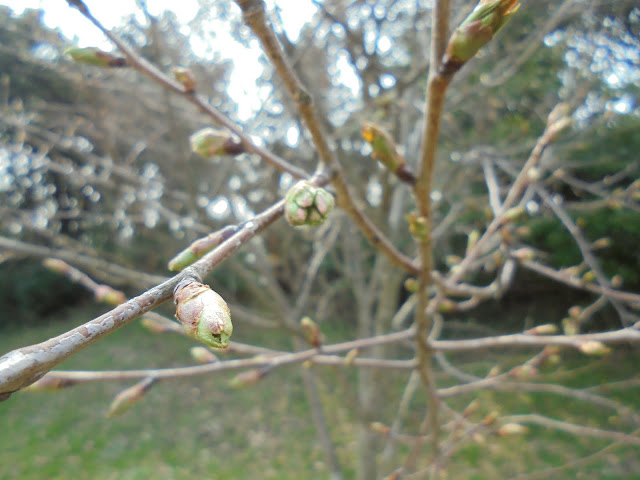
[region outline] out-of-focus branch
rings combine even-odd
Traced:
[[[362,210],[353,196],[344,177],[342,169],[328,142],[327,135],[324,130],[315,108],[312,96],[304,87],[289,62],[267,18],[264,3],[260,0],[235,0],[241,9],[246,23],[260,40],[265,53],[278,73],[295,105],[311,134],[314,144],[324,168],[328,169],[331,180],[338,196],[338,203],[348,214],[359,227],[363,234],[372,245],[385,253],[394,264],[412,273],[417,273],[417,268],[412,259],[400,252],[387,237]]]
[[[429,400],[428,415],[425,423],[430,431],[432,453],[437,457],[439,448],[439,400],[432,367],[432,351],[427,341],[433,325],[432,312],[427,312],[427,308],[434,267],[432,238],[431,234],[432,226],[431,189],[441,120],[446,90],[452,78],[452,74],[443,72],[441,67],[449,35],[450,0],[436,0],[432,11],[430,64],[423,120],[423,129],[417,176],[414,191],[418,213],[413,222],[427,230],[419,234],[419,228],[414,228],[414,236],[418,245],[420,265],[418,280],[417,304],[415,314],[415,322],[417,329],[416,343],[418,370]],[[416,443],[409,456],[405,466],[410,471],[415,470],[415,463],[420,444]]]
[[[640,437],[635,435],[626,434],[626,433],[600,429],[571,423],[550,418],[537,414],[525,414],[521,415],[514,415],[501,417],[501,421],[522,424],[533,424],[566,432],[581,437],[591,437],[618,441],[627,444],[640,445]]]
[[[517,334],[487,337],[474,339],[452,340],[435,340],[430,342],[430,347],[437,351],[468,351],[504,347],[522,347],[526,346],[537,347],[552,345],[565,346],[579,349],[587,342],[598,342],[610,344],[631,342],[635,343],[640,342],[640,325],[612,331],[599,333],[572,335],[556,335],[544,336],[521,334]]]
[[[135,279],[135,285],[145,284],[147,286],[156,285],[167,280],[167,277],[147,274],[123,267],[116,264],[82,254],[63,249],[54,248],[31,244],[15,239],[0,236],[0,248],[31,256],[43,258],[51,257],[61,259],[72,264],[77,265],[90,270],[103,271],[115,276],[126,279]]]
[[[166,75],[145,59],[139,55],[135,51],[106,28],[91,13],[82,0],[68,0],[69,4],[75,7],[116,45],[126,57],[128,64],[169,90],[178,94],[193,104],[201,111],[211,117],[217,124],[222,125],[238,137],[248,152],[257,154],[266,162],[278,169],[289,173],[296,178],[306,178],[310,175],[302,169],[293,165],[267,150],[254,144],[252,140],[238,127],[230,120],[211,105],[202,97],[195,94],[176,80]]]

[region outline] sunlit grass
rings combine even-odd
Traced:
[[[297,365],[277,370],[252,387],[234,391],[226,385],[234,372],[157,384],[140,404],[119,418],[104,418],[113,396],[131,384],[123,382],[90,383],[53,393],[19,393],[0,405],[0,479],[137,479],[160,478],[280,479],[327,478],[328,472],[309,412],[309,407]],[[611,442],[573,436],[532,425],[527,435],[500,438],[485,431],[455,452],[448,463],[449,478],[509,478],[532,470],[560,466],[605,447]],[[68,369],[106,369],[173,366],[192,364],[189,354],[192,341],[176,335],[152,335],[135,322],[69,360],[62,367]],[[460,409],[476,398],[480,408],[471,419],[478,420],[493,410],[505,415],[533,412],[559,419],[598,427],[625,430],[616,412],[593,408],[590,404],[554,395],[533,393],[484,391],[447,400],[448,405]],[[314,368],[341,463],[350,479],[355,468],[357,375],[354,369]],[[559,368],[542,372],[541,380],[560,379],[565,385],[584,387],[636,376],[639,354],[631,351],[595,360],[569,353]],[[552,478],[580,478],[589,479],[640,478],[637,448],[620,447],[586,464],[567,469]],[[0,352],[42,340],[94,316],[97,310],[91,309],[37,330],[13,330],[0,334]],[[381,421],[391,423],[408,373],[393,372],[382,377]],[[515,364],[519,358],[502,353],[486,353],[463,358],[468,372],[483,376],[493,364]],[[421,392],[415,397],[407,428],[414,432],[422,418],[425,397]],[[236,330],[238,340],[285,345],[289,342],[240,329]],[[614,392],[613,397],[629,406],[640,407],[638,389]],[[439,384],[449,383],[441,373]],[[406,453],[408,447],[401,445],[400,451]]]

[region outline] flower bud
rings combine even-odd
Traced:
[[[64,54],[68,55],[76,62],[102,67],[125,67],[127,63],[125,58],[116,56],[106,52],[101,51],[95,48],[82,48],[72,47],[65,50]]]
[[[453,74],[458,70],[481,49],[484,45],[490,41],[493,37],[519,8],[518,0],[482,0],[453,33],[448,43],[442,66],[443,71],[448,74]]]
[[[404,286],[407,291],[411,293],[417,293],[419,289],[419,283],[417,279],[413,277],[409,277],[411,278],[407,278],[404,282]]]
[[[78,383],[78,380],[59,378],[48,376],[44,376],[35,382],[24,389],[26,391],[36,392],[53,391],[57,391],[66,388],[70,387]]]
[[[317,324],[310,318],[311,317],[306,316],[301,319],[300,323],[304,333],[307,340],[313,347],[318,348],[322,345],[322,335]]]
[[[170,332],[182,332],[182,328],[175,322],[166,318],[157,315],[152,317],[146,316],[140,319],[140,322],[142,326],[151,332],[158,334]]]
[[[193,263],[235,234],[239,230],[238,226],[231,225],[197,240],[178,254],[169,262],[168,267],[169,271],[180,271]]]
[[[381,162],[386,168],[397,176],[401,180],[410,183],[415,183],[415,178],[408,168],[406,160],[404,156],[398,152],[397,146],[390,134],[380,127],[371,123],[367,123],[362,128],[362,138],[371,145],[373,150],[372,157]]]
[[[229,309],[225,301],[207,285],[198,282],[191,278],[185,278],[176,286],[173,296],[176,307],[176,316],[182,325],[187,335],[215,348],[227,348],[233,329]]]
[[[156,379],[152,377],[149,377],[134,385],[122,391],[115,397],[110,406],[107,416],[109,418],[121,415],[142,399],[155,383]]]
[[[601,342],[597,341],[586,341],[582,342],[578,345],[578,349],[583,353],[587,355],[598,356],[603,356],[611,353],[611,349]]]
[[[193,346],[190,350],[191,357],[198,362],[202,364],[212,363],[218,361],[217,356],[212,352],[208,348],[200,346]]]
[[[98,285],[94,292],[95,297],[96,301],[108,304],[114,306],[116,306],[126,302],[127,298],[123,292],[116,290],[111,287],[107,285]]]
[[[66,275],[72,267],[62,260],[53,258],[47,258],[42,261],[43,266],[44,266],[49,270],[55,273]]]
[[[488,414],[484,418],[481,423],[484,426],[488,426],[494,423],[497,418],[499,417],[499,413],[497,411],[493,411]]]
[[[558,333],[558,327],[553,324],[543,324],[530,329],[524,331],[525,334],[534,335],[552,335]]]
[[[468,234],[466,250],[467,255],[470,251],[476,244],[480,237],[480,233],[479,230],[475,229]]]
[[[373,432],[379,433],[384,435],[388,435],[391,431],[391,429],[386,425],[380,422],[370,422],[370,427]]]
[[[233,388],[241,388],[246,387],[252,385],[256,383],[263,378],[270,372],[271,368],[263,368],[259,369],[254,369],[248,370],[237,375],[229,382],[229,386]]]
[[[172,70],[175,79],[182,84],[186,93],[191,93],[195,92],[196,86],[196,81],[191,70],[187,68],[183,67],[174,67]]]
[[[514,423],[506,423],[500,427],[497,431],[497,435],[503,436],[523,434],[528,432],[528,428],[520,424]]]
[[[353,364],[353,362],[356,358],[359,355],[360,351],[358,348],[354,348],[347,353],[344,358],[344,364],[345,366],[349,366]]]
[[[327,218],[330,213],[333,209],[335,204],[333,196],[323,188],[317,187],[306,181],[299,181],[286,193],[284,211],[285,217],[288,223],[293,226],[300,226],[307,225],[315,227],[321,225]]]
[[[204,128],[190,135],[191,151],[205,158],[210,158],[225,155],[236,155],[244,152],[244,146],[240,143],[236,142],[228,132],[211,128]]]
[[[506,221],[510,221],[510,222],[518,220],[520,217],[526,213],[526,211],[525,207],[521,206],[516,206],[518,207],[513,207],[507,210],[503,215]]]

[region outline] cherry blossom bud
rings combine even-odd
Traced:
[[[370,427],[373,432],[379,433],[385,435],[389,435],[391,431],[391,429],[386,425],[380,422],[372,422],[371,424],[370,422]]]
[[[204,128],[190,135],[191,151],[205,158],[211,158],[226,155],[236,155],[244,152],[244,146],[234,140],[231,134],[226,131],[218,130],[211,128]]]
[[[47,258],[42,261],[43,266],[44,266],[49,270],[55,273],[66,275],[72,267],[62,260],[53,258]]]
[[[260,369],[254,369],[248,370],[237,375],[229,382],[229,386],[233,388],[241,388],[246,387],[252,385],[256,383],[270,373],[271,368],[262,368]]]
[[[176,307],[176,316],[182,325],[187,335],[215,348],[227,348],[233,329],[229,309],[225,301],[207,285],[198,282],[191,278],[185,278],[176,286],[173,296]]]
[[[582,342],[578,345],[578,349],[583,353],[587,355],[594,356],[603,356],[611,353],[611,349],[601,342],[597,341],[586,341]]]
[[[408,168],[406,160],[404,156],[398,152],[397,146],[390,134],[380,127],[371,123],[367,123],[362,128],[362,136],[366,142],[370,144],[373,150],[372,157],[381,162],[384,166],[401,180],[410,183],[415,183],[415,177]]]
[[[187,68],[183,67],[174,67],[172,70],[175,79],[182,84],[186,93],[191,93],[195,92],[196,86],[196,81],[191,70]]]
[[[452,74],[458,70],[480,50],[484,45],[490,41],[493,37],[519,8],[518,0],[482,0],[453,33],[449,41],[443,61],[442,69],[445,73]]]
[[[301,319],[300,323],[304,333],[307,340],[313,347],[318,348],[322,345],[322,335],[318,326],[310,317],[306,316]]]
[[[51,391],[55,391],[70,387],[78,383],[78,380],[59,378],[48,376],[44,376],[35,382],[24,389],[25,391],[38,392]]]
[[[144,317],[139,320],[142,326],[151,332],[158,334],[170,332],[181,332],[183,331],[182,327],[175,322],[171,320],[157,316],[152,317]]]
[[[156,382],[155,378],[151,377],[145,379],[138,383],[122,391],[115,397],[110,406],[107,416],[109,418],[121,415],[124,413],[140,401]]]
[[[294,227],[308,225],[313,227],[321,225],[327,219],[329,214],[333,210],[335,202],[333,196],[323,188],[317,187],[306,181],[299,181],[286,193],[284,212],[287,222]]]
[[[528,432],[528,427],[515,423],[506,423],[497,429],[497,434],[501,436],[516,435],[523,434]]]
[[[193,346],[190,350],[191,357],[198,362],[202,364],[212,363],[218,361],[218,357],[212,352],[208,348],[200,346]]]
[[[111,287],[107,285],[99,285],[94,291],[96,301],[108,304],[114,306],[116,306],[126,302],[127,298],[123,292],[116,290]]]
[[[95,48],[82,48],[73,47],[66,49],[64,53],[72,58],[76,62],[102,67],[125,67],[127,63],[125,58],[116,56],[106,52],[101,51]]]
[[[352,365],[357,356],[359,355],[360,351],[358,348],[355,348],[351,350],[345,355],[344,362],[344,366],[348,366]]]
[[[534,335],[552,335],[558,333],[558,327],[553,324],[543,324],[530,329],[524,331],[525,334]]]
[[[170,271],[179,271],[187,267],[232,236],[239,230],[239,226],[230,225],[195,241],[185,249],[178,254],[169,262],[168,267]]]

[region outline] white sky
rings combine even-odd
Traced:
[[[242,58],[242,62],[237,62],[231,76],[227,92],[238,104],[238,115],[241,120],[247,120],[257,107],[259,95],[256,86],[256,81],[262,69],[258,61],[261,51],[258,47],[248,49],[235,41],[228,30],[214,20],[212,27],[216,31],[215,45],[210,46],[222,57],[233,59]],[[44,23],[50,28],[57,28],[70,40],[81,46],[91,46],[108,50],[112,49],[112,45],[101,32],[75,9],[70,7],[66,0],[0,0],[0,5],[9,6],[17,15],[28,8],[41,9],[45,12]],[[143,23],[144,17],[136,5],[135,0],[85,0],[85,3],[94,16],[110,29],[122,24],[124,18],[135,13]],[[267,8],[272,8],[277,4],[288,36],[294,40],[298,38],[300,31],[316,10],[311,0],[267,0]],[[198,0],[147,0],[147,8],[152,15],[158,15],[167,10],[173,11],[181,23],[189,23],[198,12]],[[192,50],[198,55],[209,58],[214,54],[201,40],[192,37]]]

